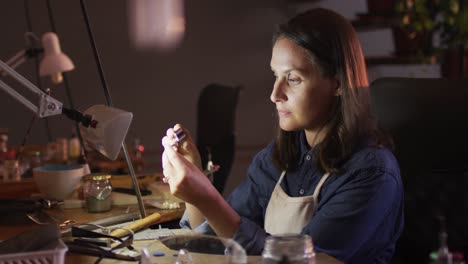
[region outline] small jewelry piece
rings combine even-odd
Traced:
[[[186,136],[185,132],[180,128],[179,128],[173,132],[176,134],[174,135],[176,142],[170,146],[177,147],[178,147],[179,142],[181,142]]]
[[[175,132],[175,138],[177,142],[179,142],[183,140],[186,136],[185,132],[180,128],[179,128],[173,132]]]

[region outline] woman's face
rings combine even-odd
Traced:
[[[300,130],[313,131],[317,132],[331,117],[335,100],[338,93],[338,82],[333,78],[328,78],[322,77],[317,66],[312,62],[311,57],[306,50],[287,38],[281,37],[276,42],[273,48],[271,62],[271,68],[276,78],[270,98],[273,103],[275,103],[279,118],[279,124],[281,128],[286,131],[296,131]]]

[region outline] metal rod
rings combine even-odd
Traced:
[[[93,49],[94,57],[96,61],[102,85],[108,106],[113,106],[112,101],[103,70],[94,37],[91,27],[86,5],[85,0],[80,0],[82,10],[91,44]],[[146,217],[146,214],[139,186],[131,160],[128,154],[126,146],[124,142],[123,142],[121,147],[127,164],[132,181],[134,190],[136,195],[141,217],[142,218]]]
[[[29,0],[24,0],[25,15],[27,27],[28,32],[33,32],[33,30],[30,12],[29,4]],[[34,56],[35,70],[35,75],[37,87],[44,92],[46,92],[45,91],[42,86],[39,73],[39,60],[38,56]],[[49,125],[49,121],[48,117],[44,117],[46,118],[43,118],[43,122],[46,132],[47,138],[47,142],[51,142],[53,138],[52,136],[52,132]],[[25,144],[28,136],[29,136],[27,131],[27,133],[24,137],[23,141]],[[35,121],[30,121],[33,122]]]
[[[465,55],[465,47],[464,43],[462,43],[458,45],[459,59],[459,66],[458,64],[459,70],[459,76],[458,76],[460,79],[464,77],[464,73]],[[460,9],[459,14],[463,14],[464,17],[465,15],[464,10],[466,7],[464,6],[464,2],[466,1],[460,0],[459,1],[459,7]],[[467,18],[465,16],[465,22]]]
[[[15,71],[5,63],[4,62],[0,60],[0,69],[7,73],[13,78],[19,82],[25,87],[29,89],[30,91],[39,96],[45,94],[42,90],[37,87],[24,77]]]
[[[37,114],[38,110],[38,107],[36,106],[27,99],[12,88],[8,85],[7,84],[0,80],[0,89],[3,90],[9,94],[29,109],[36,114]]]
[[[56,33],[56,29],[55,22],[52,11],[50,0],[46,0],[47,7],[48,11],[48,15],[51,28],[52,32]]]
[[[102,66],[101,60],[98,52],[95,39],[91,27],[87,9],[86,4],[84,0],[80,0],[82,10],[83,14],[86,24],[87,30],[91,43],[93,50],[94,57],[97,64],[99,74],[101,81],[102,87],[103,87],[107,103],[109,106],[113,106],[112,98],[111,98],[107,83]]]
[[[62,72],[64,87],[65,85],[65,89],[69,103],[71,109],[75,109],[73,99],[71,94],[71,90],[68,79],[68,76],[66,72]],[[79,122],[74,122],[76,133],[77,133],[80,144],[82,151],[84,160],[86,161],[87,159],[87,155],[85,147],[83,138],[81,132],[79,128]],[[57,33],[56,28],[55,21],[50,0],[46,0],[49,17],[49,20],[52,32]]]
[[[142,199],[142,197],[139,186],[134,169],[125,144],[123,141],[122,146],[122,148],[125,158],[131,177],[135,193],[137,197],[140,213],[142,218],[146,217],[146,214]]]

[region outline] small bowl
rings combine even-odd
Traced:
[[[81,179],[85,174],[85,169],[84,165],[47,165],[49,166],[38,167],[33,169],[33,178],[36,183],[39,190],[45,197],[45,198],[63,200],[70,198],[75,190],[81,185]]]

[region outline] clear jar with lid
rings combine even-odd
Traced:
[[[110,181],[111,175],[105,174],[89,174],[84,177],[83,193],[87,208],[88,212],[92,213],[96,213],[105,212],[111,210],[112,204],[111,195],[112,191],[112,187]]]
[[[300,264],[315,264],[315,254],[311,237],[309,235],[301,234],[285,234],[281,235],[274,235],[266,238],[264,249],[262,253],[262,264],[277,264],[281,263],[287,264],[291,263]]]

